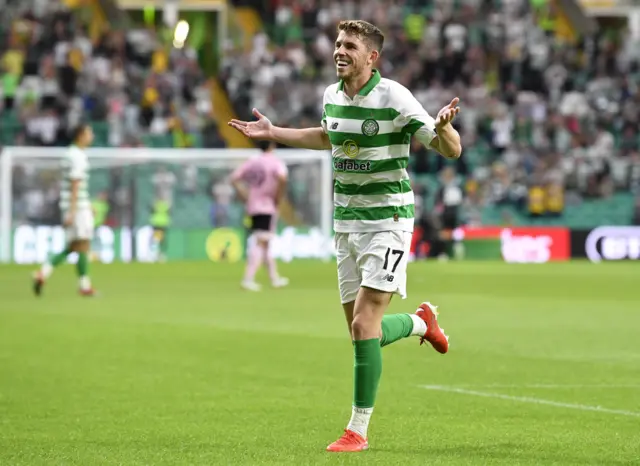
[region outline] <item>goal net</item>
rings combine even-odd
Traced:
[[[243,257],[247,238],[247,216],[229,181],[230,173],[246,159],[259,155],[260,151],[249,149],[222,149],[208,150],[190,149],[92,148],[87,150],[91,167],[89,185],[97,221],[93,249],[94,259],[104,262],[154,261],[163,258],[170,260],[190,260],[237,261]],[[5,147],[0,155],[0,262],[13,262],[27,264],[42,262],[51,254],[63,250],[65,240],[58,203],[60,180],[60,160],[66,148]],[[303,150],[283,149],[275,152],[288,166],[289,180],[285,201],[281,204],[272,255],[286,261],[298,258],[328,258],[331,254],[332,216],[332,175],[329,153]],[[161,239],[151,226],[153,212],[159,201],[166,201],[171,205],[169,226],[160,249]]]

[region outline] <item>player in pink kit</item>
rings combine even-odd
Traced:
[[[247,264],[244,278],[242,282],[242,287],[251,291],[259,291],[262,287],[254,281],[255,275],[263,260],[266,262],[271,282],[273,287],[284,287],[289,283],[288,279],[279,276],[274,258],[269,255],[269,244],[275,228],[278,206],[286,191],[288,172],[285,164],[274,155],[275,144],[268,142],[260,142],[260,146],[263,152],[261,156],[248,160],[235,170],[231,176],[231,181],[238,195],[246,204],[246,212],[251,218],[251,235],[248,242],[249,246]]]

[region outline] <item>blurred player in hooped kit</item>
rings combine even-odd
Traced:
[[[252,111],[257,121],[230,120],[229,125],[251,139],[273,141],[290,147],[331,151],[334,170],[334,224],[339,292],[354,350],[354,391],[351,418],[342,436],[326,448],[332,452],[359,452],[369,448],[367,433],[382,371],[382,347],[411,336],[419,337],[421,343],[428,341],[440,354],[448,351],[448,338],[438,324],[436,306],[424,301],[413,314],[384,314],[394,294],[406,298],[406,273],[415,216],[415,202],[407,169],[411,138],[449,158],[459,158],[462,150],[459,135],[451,123],[459,111],[457,97],[439,111],[434,120],[408,89],[397,82],[382,77],[374,67],[383,48],[384,36],[377,27],[363,20],[340,21],[333,55],[338,82],[327,87],[323,97],[323,113],[321,123],[314,128],[296,129],[277,127],[256,109]]]
[[[272,286],[278,288],[288,285],[288,279],[279,276],[275,260],[269,253],[269,244],[274,235],[277,218],[278,206],[286,191],[288,173],[286,165],[274,153],[275,143],[262,141],[259,143],[262,154],[245,162],[232,173],[231,181],[239,197],[246,205],[246,213],[250,218],[250,229],[251,233],[248,242],[248,255],[245,274],[241,284],[243,288],[252,291],[260,291],[261,287],[255,280],[255,274],[264,261],[267,267]]]
[[[46,282],[53,272],[55,268],[64,263],[69,255],[74,252],[78,254],[78,260],[76,266],[79,279],[79,295],[92,298],[96,294],[88,274],[89,255],[94,234],[94,214],[89,194],[90,165],[86,149],[92,144],[94,137],[92,129],[88,124],[83,123],[72,130],[71,137],[72,143],[65,153],[60,162],[61,175],[60,188],[60,207],[67,245],[64,250],[43,263],[40,269],[33,274],[33,290],[36,296],[40,296]]]

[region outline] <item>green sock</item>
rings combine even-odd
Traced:
[[[382,359],[380,343],[379,339],[358,340],[354,341],[355,364],[354,367],[354,400],[353,405],[358,408],[373,408],[380,379],[382,370]]]
[[[77,272],[79,277],[83,277],[87,276],[88,266],[88,256],[86,252],[79,252],[78,255],[77,268]]]
[[[53,267],[56,267],[65,261],[67,257],[71,251],[67,248],[66,249],[51,258],[50,263]]]
[[[453,241],[447,241],[446,246],[446,253],[449,258],[453,258],[454,256],[453,245]]]
[[[394,314],[390,315],[385,315],[382,320],[382,337],[380,340],[380,346],[383,347],[402,339],[411,336],[413,328],[413,322],[409,314]]]

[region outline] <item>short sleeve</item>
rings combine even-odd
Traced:
[[[282,179],[286,179],[288,176],[288,169],[285,163],[279,160],[279,162],[277,165],[277,173],[278,177]]]
[[[241,179],[244,175],[250,163],[250,161],[245,161],[231,173],[231,180],[234,181]]]
[[[400,114],[394,121],[396,125],[402,127],[410,134],[414,135],[423,145],[428,146],[436,135],[435,128],[435,121],[418,101],[410,91],[399,84],[394,96],[396,101],[396,107]]]
[[[72,180],[80,180],[85,179],[86,175],[88,162],[86,155],[79,151],[73,151],[70,155],[70,165],[69,178]]]

